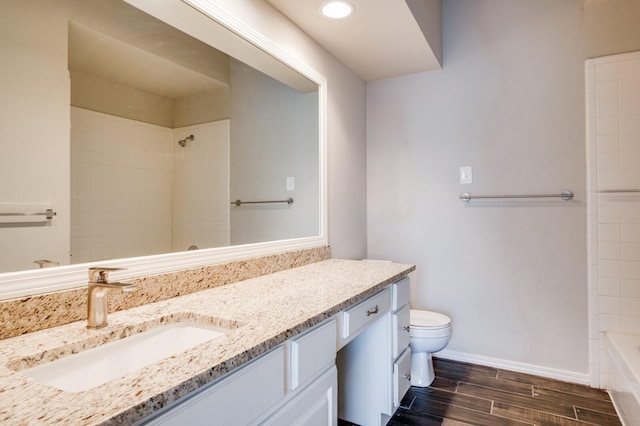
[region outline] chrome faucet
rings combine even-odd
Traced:
[[[92,329],[99,329],[107,326],[107,316],[108,312],[107,295],[107,290],[111,288],[120,289],[124,291],[131,291],[135,288],[135,284],[130,283],[108,282],[108,276],[109,272],[127,269],[125,268],[101,267],[89,267],[88,298],[87,328]]]

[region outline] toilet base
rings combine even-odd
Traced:
[[[432,354],[425,352],[411,354],[411,386],[422,387],[429,387],[435,378],[435,374],[432,359]]]

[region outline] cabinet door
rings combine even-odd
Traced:
[[[337,368],[333,366],[315,380],[288,403],[284,406],[273,416],[265,421],[262,425],[275,426],[290,426],[294,425],[315,426],[335,426],[337,423],[337,397],[336,393],[337,385]]]
[[[279,347],[224,379],[208,388],[176,404],[160,415],[145,424],[182,426],[187,425],[205,425],[209,424],[224,425],[247,425],[265,413],[280,401],[284,396],[284,350]]]
[[[331,320],[326,323],[299,337],[292,339],[288,347],[288,368],[289,378],[288,382],[290,390],[294,390],[311,378],[321,372],[330,364],[335,364],[336,352],[336,339],[337,329],[335,320]]]
[[[409,347],[398,359],[394,364],[393,369],[393,401],[394,411],[400,404],[400,402],[410,387],[411,383],[411,351]]]

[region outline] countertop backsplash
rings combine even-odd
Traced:
[[[109,312],[119,311],[192,293],[256,277],[329,259],[331,255],[330,246],[289,252],[180,271],[131,279],[126,281],[137,284],[136,290],[128,293],[113,290],[109,294]],[[87,315],[87,287],[0,301],[0,340],[85,319]]]

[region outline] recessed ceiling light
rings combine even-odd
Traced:
[[[324,16],[335,19],[341,19],[350,16],[354,11],[354,7],[349,3],[345,1],[330,1],[322,6],[321,11]]]

